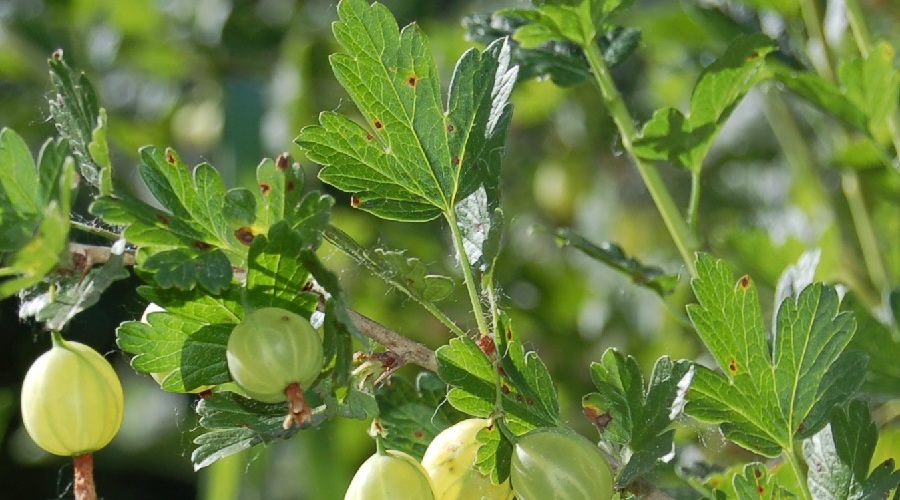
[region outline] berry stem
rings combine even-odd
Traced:
[[[74,491],[76,500],[96,500],[97,496],[93,473],[93,456],[91,452],[74,457]]]
[[[299,383],[293,382],[286,387],[285,392],[289,405],[289,415],[284,424],[285,429],[290,428],[292,423],[296,425],[300,429],[306,423],[312,420],[312,413],[308,404],[306,403],[303,391]]]

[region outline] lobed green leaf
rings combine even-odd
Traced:
[[[823,427],[832,408],[844,402],[861,383],[865,358],[849,353],[842,355],[855,330],[853,315],[838,312],[838,297],[835,288],[814,284],[804,289],[796,300],[787,298],[779,309],[771,352],[767,340],[755,287],[748,275],[736,280],[722,261],[701,253],[697,261],[698,277],[692,283],[698,304],[688,305],[688,313],[699,335],[722,370],[720,374],[698,364],[690,392],[687,413],[702,421],[718,423],[726,436],[743,447],[766,456],[774,456],[791,447],[795,439],[809,436]]]
[[[340,189],[352,193],[354,206],[390,220],[423,221],[451,213],[456,203],[482,185],[494,186],[499,172],[499,159],[510,117],[508,98],[515,79],[515,68],[508,68],[508,48],[498,43],[481,53],[471,50],[460,59],[451,82],[446,113],[442,108],[439,77],[427,40],[413,24],[399,31],[395,20],[385,6],[360,0],[342,0],[337,8],[341,20],[333,24],[334,35],[346,52],[332,55],[331,62],[335,75],[354,101],[365,119],[366,128],[339,114],[330,112],[320,114],[320,125],[304,128],[296,140],[309,158],[323,165],[319,178]]]
[[[226,290],[222,296],[212,296],[195,288],[191,290],[162,290],[157,288],[141,287],[139,293],[166,311],[148,314],[146,322],[138,321],[124,322],[117,330],[117,343],[122,350],[134,355],[130,363],[136,370],[146,373],[170,373],[162,382],[163,389],[175,392],[189,392],[202,386],[220,384],[231,380],[225,355],[228,339],[233,328],[239,323],[243,313],[237,292],[232,289]]]
[[[870,471],[870,466],[878,437],[877,425],[873,422],[867,403],[854,399],[845,408],[838,408],[833,412],[830,425],[803,442],[803,455],[809,467],[807,483],[811,494],[818,500],[886,498],[893,489],[900,485],[900,471],[895,471],[893,462],[889,460]]]
[[[642,374],[635,358],[624,355],[614,349],[606,349],[599,363],[591,364],[592,380],[599,391],[585,395],[581,403],[585,413],[598,429],[605,440],[624,446],[621,455],[622,467],[616,475],[616,488],[624,488],[635,478],[648,472],[661,460],[671,456],[674,449],[674,430],[670,429],[672,422],[680,413],[693,373],[690,363],[683,360],[674,363],[667,357],[660,358],[655,365],[649,383],[645,388]]]

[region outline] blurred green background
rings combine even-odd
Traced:
[[[327,57],[336,49],[329,27],[336,16],[334,2],[211,0],[0,0],[0,126],[13,128],[36,148],[54,132],[46,104],[49,93],[46,59],[54,49],[63,48],[68,62],[89,74],[109,115],[116,183],[135,184],[136,148],[146,144],[174,147],[187,162],[208,161],[219,169],[229,185],[251,185],[258,160],[288,150],[306,169],[309,189],[324,189],[336,197],[335,223],[366,245],[408,250],[439,272],[455,274],[453,253],[440,222],[412,226],[380,221],[349,208],[349,197],[321,185],[292,140],[303,126],[315,123],[319,111],[353,106],[331,75]],[[496,275],[515,325],[529,346],[540,352],[558,383],[567,421],[582,432],[592,432],[580,411],[580,397],[592,389],[588,366],[612,345],[637,357],[647,372],[660,355],[696,359],[704,354],[699,341],[686,325],[683,305],[691,298],[685,282],[665,301],[574,251],[557,247],[548,229],[568,225],[597,242],[611,239],[645,262],[686,274],[639,176],[625,158],[599,96],[589,83],[562,90],[548,81],[521,82],[513,96],[515,111],[504,163],[505,246]],[[805,250],[820,247],[823,253],[817,279],[846,283],[873,307],[879,299],[866,277],[836,164],[842,146],[814,133],[828,120],[773,86],[764,85],[747,96],[717,142],[704,171],[700,226],[703,247],[756,278],[769,319],[774,285],[781,271]],[[114,331],[119,322],[139,317],[145,305],[134,292],[138,279],[116,283],[101,304],[78,316],[64,334],[103,351],[118,367],[126,387],[126,422],[114,443],[96,455],[98,488],[103,498],[340,499],[356,467],[375,449],[362,422],[334,421],[267,448],[257,448],[195,474],[189,461],[196,422],[193,397],[164,393],[150,378],[134,372],[115,345]],[[647,119],[657,106],[686,106],[696,77],[742,29],[782,29],[784,49],[791,51],[792,15],[767,10],[761,17],[743,3],[639,1],[621,23],[643,29],[642,45],[614,74],[638,122]],[[46,455],[33,445],[20,425],[17,402],[20,383],[30,363],[49,346],[48,336],[36,325],[18,320],[16,300],[6,300],[0,312],[0,496],[17,499],[70,497],[71,462]],[[440,323],[327,245],[321,254],[338,273],[355,309],[400,332],[436,348],[449,338]],[[386,0],[401,25],[417,20],[429,37],[446,87],[455,61],[469,46],[459,20],[465,15],[525,4],[519,1],[424,1]],[[900,277],[900,188],[896,178],[853,155],[889,274]],[[722,465],[751,458],[722,442],[717,433],[686,420],[678,444],[682,465],[701,458]],[[900,47],[900,3],[886,0],[863,3],[874,31]],[[805,165],[778,143],[780,112],[799,115],[794,131],[813,155]],[[884,428],[880,459],[898,455],[897,405],[875,412]],[[662,174],[680,205],[687,206],[689,174],[662,165]],[[473,329],[464,287],[442,304],[451,316]],[[90,222],[84,198],[78,210]],[[92,242],[90,235],[74,234],[80,241]]]

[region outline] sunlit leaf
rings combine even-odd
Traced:
[[[163,381],[162,388],[175,392],[187,392],[203,386],[220,384],[231,380],[225,354],[230,333],[243,316],[237,292],[230,288],[223,296],[212,296],[197,289],[182,291],[144,287],[139,290],[144,297],[162,307],[164,311],[149,314],[145,322],[133,321],[123,323],[117,330],[117,343],[125,352],[136,355],[131,359],[132,368],[145,373],[170,373]]]
[[[415,25],[407,26],[400,32],[392,15],[382,4],[369,5],[363,0],[342,0],[338,8],[340,20],[333,25],[335,36],[346,52],[332,55],[331,62],[335,75],[353,99],[366,122],[365,127],[340,114],[329,112],[320,114],[320,125],[305,128],[296,140],[309,158],[325,166],[319,174],[324,181],[353,194],[353,205],[384,218],[409,221],[425,221],[451,212],[457,201],[463,199],[481,186],[491,189],[499,173],[499,159],[510,117],[508,97],[515,79],[515,68],[509,68],[508,46],[497,42],[482,53],[470,49],[458,62],[450,87],[446,112],[442,108],[438,72],[426,39]]]
[[[824,426],[832,409],[845,401],[859,386],[865,373],[865,357],[844,350],[854,334],[856,326],[852,314],[838,312],[839,301],[835,288],[815,283],[804,289],[796,300],[787,298],[780,307],[771,349],[764,327],[755,285],[748,275],[736,280],[724,263],[701,253],[697,261],[698,278],[691,282],[699,304],[688,305],[688,313],[700,337],[715,359],[722,374],[697,364],[686,412],[699,420],[719,424],[726,437],[748,449],[766,456],[774,456],[792,447],[795,440],[810,436]]]

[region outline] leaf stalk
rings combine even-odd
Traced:
[[[464,279],[479,331],[482,335],[486,336],[490,335],[490,330],[486,321],[479,294],[476,287],[476,282],[473,270],[466,254],[462,234],[459,228],[455,214],[451,211],[447,211],[444,215],[450,227],[453,241],[463,273]]]

